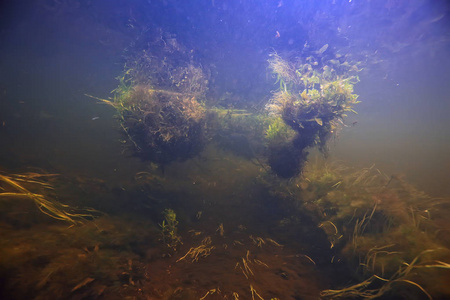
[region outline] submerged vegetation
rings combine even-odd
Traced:
[[[342,259],[355,271],[353,280],[355,284],[341,289],[325,290],[320,295],[327,299],[371,299],[404,295],[408,298],[421,293],[426,299],[448,295],[450,291],[444,282],[450,277],[450,252],[447,241],[441,240],[439,236],[450,225],[440,210],[450,208],[450,199],[434,199],[419,191],[398,176],[387,176],[373,166],[355,172],[338,164],[316,163],[307,163],[304,174],[286,187],[286,193],[281,192],[276,186],[277,194],[298,204],[299,210],[313,217],[321,229],[326,233],[330,247],[334,253],[330,264],[337,264]]]
[[[282,142],[278,140],[269,143],[270,152],[269,157],[269,163],[272,168],[279,176],[287,178],[293,177],[299,174],[307,158],[307,148],[317,146],[324,154],[326,150],[326,141],[339,127],[347,112],[354,112],[353,106],[358,103],[357,96],[353,91],[353,87],[359,80],[356,74],[359,70],[356,64],[350,64],[345,56],[337,55],[335,59],[327,60],[321,57],[323,51],[319,51],[319,60],[313,56],[288,61],[274,52],[269,60],[269,66],[277,78],[279,89],[274,93],[272,98],[266,106],[269,114],[280,117],[297,134],[286,139]]]
[[[114,91],[114,101],[102,100],[116,108],[121,125],[136,153],[144,159],[163,165],[178,159],[187,159],[197,154],[203,149],[205,142],[204,129],[206,117],[204,102],[207,90],[208,76],[200,67],[195,65],[189,51],[180,45],[175,38],[158,36],[151,41],[152,47],[143,49],[130,54],[126,63],[124,74],[119,77],[119,85]]]
[[[387,176],[373,166],[356,171],[341,165],[317,161],[306,164],[303,174],[288,181],[283,181],[242,157],[209,150],[206,158],[189,160],[168,168],[166,177],[162,178],[147,172],[136,173],[135,185],[124,186],[122,192],[141,199],[130,203],[127,211],[97,218],[91,222],[68,227],[62,223],[10,230],[14,224],[4,219],[0,228],[2,235],[2,270],[15,275],[5,281],[4,289],[24,299],[37,293],[42,298],[66,298],[119,299],[113,295],[129,295],[141,300],[148,296],[158,299],[193,299],[221,297],[232,299],[287,299],[291,297],[321,297],[325,299],[365,299],[406,297],[439,298],[450,293],[445,283],[450,275],[447,212],[450,207],[450,200],[431,198],[417,190],[399,176]],[[162,215],[153,211],[168,204],[178,210],[165,209]],[[342,280],[335,281],[328,267],[333,268]],[[141,213],[135,212],[131,203],[140,204]],[[311,231],[314,236],[312,245],[306,238]],[[324,281],[322,271],[330,275],[329,281]]]
[[[326,143],[329,137],[339,129],[347,112],[355,112],[352,107],[359,102],[352,88],[358,81],[359,63],[351,63],[348,56],[337,54],[332,59],[323,55],[328,45],[306,58],[284,59],[276,53],[272,53],[269,61],[269,67],[276,76],[279,88],[265,106],[265,111],[240,109],[229,107],[215,107],[210,104],[218,102],[210,99],[206,92],[210,89],[210,72],[199,63],[195,63],[195,57],[173,36],[159,32],[144,38],[128,54],[124,73],[119,78],[119,85],[114,91],[114,101],[102,100],[116,108],[121,126],[136,153],[143,158],[164,166],[176,160],[186,160],[199,154],[209,142],[217,142],[233,151],[241,147],[245,149],[243,155],[250,159],[255,159],[267,170],[266,163],[274,173],[283,178],[291,178],[301,173],[302,168],[307,158],[309,148],[318,147],[321,152],[326,153]]]
[[[344,56],[335,55],[337,59],[316,61],[312,55],[304,61],[299,60],[290,62],[281,58],[278,54],[274,53],[268,64],[276,76],[280,87],[266,106],[266,113],[258,114],[243,110],[206,107],[207,77],[202,69],[193,65],[191,57],[185,67],[176,67],[172,65],[170,57],[178,62],[180,57],[174,54],[182,48],[172,39],[177,47],[171,50],[163,49],[159,55],[166,55],[167,64],[160,66],[154,55],[144,51],[132,56],[133,60],[126,67],[126,72],[119,79],[120,84],[114,91],[114,101],[102,100],[116,108],[123,129],[136,152],[142,157],[164,166],[174,160],[191,158],[202,151],[206,143],[212,140],[236,149],[240,147],[247,148],[247,158],[264,155],[273,172],[284,178],[290,178],[299,174],[307,158],[307,149],[317,146],[322,152],[326,154],[326,140],[339,129],[347,112],[354,112],[353,107],[358,102],[352,86],[359,80],[356,74],[359,70],[357,66],[349,64]],[[240,139],[237,147],[233,147],[234,139]],[[153,70],[161,70],[158,77]],[[256,144],[257,149],[253,150],[251,144]]]
[[[166,209],[164,212],[164,219],[160,225],[163,243],[168,247],[176,251],[177,246],[182,243],[181,238],[178,234],[178,222],[176,219],[176,213],[171,209]]]
[[[53,189],[51,184],[44,179],[46,179],[58,176],[58,174],[50,174],[30,173],[6,175],[0,173],[0,201],[19,201],[22,199],[27,199],[32,201],[41,212],[52,218],[74,224],[79,224],[87,219],[91,219],[99,213],[92,209],[78,209],[72,208],[67,205],[61,203],[53,196],[48,192]]]

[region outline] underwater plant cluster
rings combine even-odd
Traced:
[[[317,51],[318,58],[311,56],[304,59],[300,57],[293,61],[287,61],[275,52],[269,60],[269,66],[277,77],[280,87],[274,94],[266,106],[269,114],[280,117],[296,134],[285,141],[276,140],[269,144],[270,151],[269,164],[278,175],[288,178],[298,175],[301,171],[308,154],[307,149],[317,146],[322,153],[326,153],[326,142],[331,135],[339,129],[347,112],[356,112],[352,109],[357,102],[358,95],[353,92],[353,86],[360,80],[356,74],[360,71],[356,64],[349,63],[346,57],[339,54],[334,58],[329,60],[322,57],[323,52],[328,48],[328,44]]]
[[[215,101],[206,93],[210,87],[209,71],[202,68],[200,64],[194,65],[195,57],[171,35],[158,33],[150,43],[151,48],[130,50],[123,75],[118,78],[120,83],[114,91],[114,100],[105,102],[115,107],[122,127],[137,154],[144,158],[162,166],[178,159],[188,159],[200,153],[209,141],[218,141],[213,138],[243,134],[241,130],[231,131],[226,119],[237,115],[233,108],[214,105]],[[317,147],[326,155],[326,143],[329,137],[340,128],[347,113],[352,111],[358,97],[353,90],[353,86],[358,82],[359,62],[352,63],[347,55],[325,55],[328,44],[304,59],[302,54],[289,60],[282,58],[278,53],[272,53],[268,63],[279,85],[279,89],[275,91],[263,110],[245,111],[243,115],[256,120],[261,124],[255,140],[263,139],[266,150],[260,151],[250,150],[252,156],[264,160],[275,174],[284,178],[290,178],[300,174],[310,148]]]
[[[120,84],[113,92],[114,96],[113,101],[103,100],[107,103],[115,107],[122,127],[137,154],[144,159],[163,165],[177,159],[187,159],[199,153],[203,148],[205,141],[204,131],[206,115],[204,101],[207,90],[208,77],[202,68],[194,65],[193,59],[186,49],[179,45],[176,39],[169,36],[165,38],[157,35],[151,42],[151,48],[135,52],[128,58],[123,75],[118,77]]]

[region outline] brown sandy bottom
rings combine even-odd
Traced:
[[[429,197],[400,178],[386,176],[373,167],[355,171],[341,167],[312,165],[302,177],[283,183],[268,175],[257,176],[261,170],[254,164],[240,164],[234,159],[207,159],[207,168],[194,167],[193,162],[174,166],[178,174],[166,170],[166,178],[147,172],[140,172],[128,183],[115,184],[108,181],[64,178],[63,182],[54,181],[55,190],[43,190],[47,182],[25,181],[30,190],[20,187],[24,199],[15,196],[0,202],[0,299],[313,299],[323,298],[336,299],[364,298],[397,299],[448,299],[449,257],[448,215],[450,199]],[[51,219],[35,206],[48,198],[56,205],[61,194],[73,210],[57,205],[73,216],[83,216],[69,223]],[[3,195],[10,195],[22,177],[16,175],[14,184],[4,179]],[[95,204],[95,209],[79,209],[80,203]]]
[[[321,288],[319,274],[314,268],[314,262],[306,256],[269,242],[272,239],[250,236],[245,232],[233,232],[229,237],[216,235],[202,239],[201,234],[189,241],[191,245],[185,245],[179,250],[188,253],[189,249],[204,245],[211,248],[209,253],[189,254],[184,258],[177,254],[166,262],[161,260],[148,266],[149,275],[151,284],[144,287],[144,293],[148,290],[150,295],[154,295],[158,299],[184,299],[240,299],[309,299],[317,299]]]
[[[132,217],[102,217],[94,221],[82,225],[69,227],[64,224],[43,224],[21,229],[13,228],[4,222],[0,229],[2,237],[0,246],[1,298],[6,299],[317,299],[320,291],[327,287],[327,281],[322,278],[311,258],[279,244],[271,238],[253,235],[243,226],[236,228],[222,231],[218,228],[197,224],[198,229],[183,233],[183,243],[175,251],[162,244],[160,230],[150,222]]]

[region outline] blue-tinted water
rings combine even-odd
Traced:
[[[0,269],[1,299],[304,299],[382,296],[388,299],[445,299],[450,293],[446,284],[450,275],[449,198],[449,73],[449,9],[444,1],[140,1],[39,1],[19,4],[11,1],[1,4],[0,115],[0,229],[2,233]],[[359,82],[353,87],[361,102],[354,107],[358,114],[349,113],[327,143],[330,148],[326,160],[312,143],[303,152],[267,144],[267,106],[281,85],[267,63],[275,52],[291,63],[315,56],[321,68],[332,60],[360,62]],[[179,118],[177,101],[183,101],[183,109],[198,102],[206,109],[200,133],[189,131],[177,146],[128,129],[135,124],[155,124],[154,106],[139,120],[96,98],[111,100],[125,68],[153,75],[126,83],[134,89],[157,90],[155,98],[166,106],[157,111],[168,131],[157,133],[167,139],[189,121]],[[205,90],[195,95],[182,90],[185,77],[177,77],[176,70],[189,66],[204,73]],[[271,155],[276,149],[283,160],[282,166],[301,165],[302,173],[291,177],[277,171]],[[63,211],[74,223],[53,218]],[[349,287],[367,280],[367,288]],[[43,198],[57,205],[44,207]],[[294,93],[295,83],[284,87]],[[172,124],[166,116],[178,116]],[[298,154],[303,159],[289,160]]]

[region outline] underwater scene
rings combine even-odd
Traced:
[[[413,299],[450,299],[450,4],[443,0],[9,0],[0,2],[0,299],[137,299],[187,300]]]

